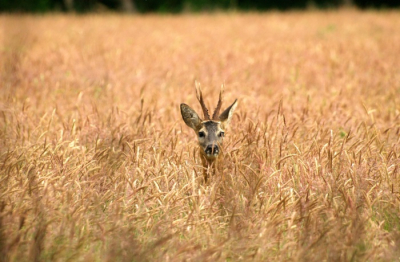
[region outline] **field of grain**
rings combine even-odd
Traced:
[[[400,15],[398,11],[366,12],[344,10],[327,12],[251,13],[120,16],[115,14],[22,16],[1,14],[0,53],[0,261],[398,261],[400,256]],[[195,133],[183,123],[178,106],[183,102],[200,111],[195,95],[195,80],[201,84],[207,104],[211,109],[215,107],[221,83],[225,85],[225,108],[237,98],[239,103],[224,142],[226,155],[224,165],[225,182],[214,176],[208,185],[203,183]]]

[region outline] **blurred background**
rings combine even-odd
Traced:
[[[83,12],[114,11],[119,12],[142,13],[154,12],[167,13],[190,12],[209,11],[232,10],[237,10],[252,11],[257,10],[261,11],[266,10],[284,10],[314,8],[337,8],[341,7],[374,8],[396,8],[400,7],[400,0],[282,0],[278,1],[266,0],[28,0],[0,0],[0,12],[76,12]]]

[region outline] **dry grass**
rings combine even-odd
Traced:
[[[64,16],[0,16],[4,29],[1,34],[0,147],[0,255],[2,261],[320,261],[397,261],[400,257],[400,143],[400,16],[398,12],[373,12],[341,11],[336,12],[189,15],[177,16],[118,16],[114,15]],[[226,83],[226,105],[238,97],[239,103],[231,128],[226,134],[225,183],[215,179],[207,186],[201,183],[200,162],[195,151],[195,135],[182,121],[178,106],[183,101],[198,109],[194,89],[194,79],[202,83],[208,105],[213,107],[221,84]]]

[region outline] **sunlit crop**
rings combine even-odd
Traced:
[[[196,14],[131,16],[114,14],[25,16],[21,15],[0,15],[0,58],[0,255],[8,261],[398,261],[400,255],[400,12],[343,10],[322,12]],[[224,182],[216,176],[204,185],[195,133],[183,123],[178,106],[184,102],[201,112],[195,96],[195,80],[201,84],[206,103],[211,110],[215,107],[221,83],[225,86],[224,108],[238,98],[239,104],[225,138]]]

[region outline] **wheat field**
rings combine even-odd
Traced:
[[[398,261],[400,257],[400,17],[399,11],[374,11],[341,10],[329,11],[246,13],[228,13],[134,16],[111,14],[69,15],[1,15],[0,52],[0,261]],[[179,111],[179,103],[187,103],[199,112],[200,108],[195,95],[195,80],[201,84],[207,105],[212,109],[216,105],[220,85],[225,85],[224,108],[238,98],[239,104],[225,138],[224,180],[214,176],[208,184],[203,183],[195,133],[184,124]]]

